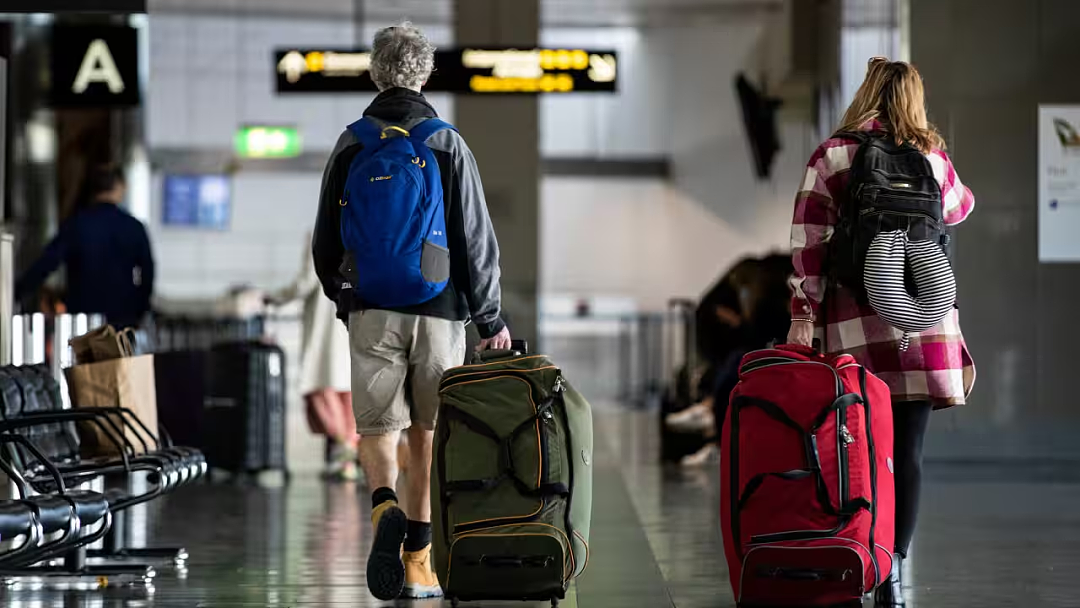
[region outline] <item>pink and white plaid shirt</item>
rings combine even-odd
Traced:
[[[827,247],[838,221],[838,204],[846,194],[852,162],[859,145],[854,139],[832,138],[822,144],[811,157],[805,177],[796,199],[791,240],[794,266],[792,312],[793,319],[812,319],[815,324],[815,333],[827,353],[850,353],[864,366],[888,384],[895,402],[912,401],[929,401],[938,409],[964,404],[974,384],[975,368],[960,329],[958,312],[955,308],[939,325],[910,339],[909,349],[902,351],[899,347],[903,332],[888,325],[867,305],[861,305],[850,291],[827,281],[824,269],[828,254]],[[928,157],[942,189],[945,223],[955,226],[967,218],[974,206],[974,196],[961,182],[948,156],[942,151],[935,150]],[[880,128],[880,124],[872,123],[865,128]]]

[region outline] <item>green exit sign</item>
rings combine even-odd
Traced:
[[[236,148],[238,155],[244,158],[289,158],[298,156],[301,151],[301,144],[298,129],[291,127],[267,126],[248,126],[240,129],[236,136]]]

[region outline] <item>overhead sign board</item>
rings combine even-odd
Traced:
[[[468,48],[436,52],[434,72],[425,87],[425,91],[464,94],[539,94],[589,92],[612,93],[617,91],[618,62],[616,52],[578,49],[486,49]],[[278,93],[333,93],[376,92],[377,88],[370,76],[370,52],[362,49],[286,49],[275,52],[275,66]]]
[[[271,126],[247,126],[240,129],[236,136],[236,150],[238,155],[243,158],[290,158],[298,156],[301,151],[301,143],[298,130],[293,127]]]
[[[53,105],[63,107],[110,107],[138,105],[140,100],[138,76],[138,40],[135,28],[120,26],[55,26],[52,31],[51,66],[52,85],[50,97]]]

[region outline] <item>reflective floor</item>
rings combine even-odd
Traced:
[[[366,592],[363,558],[367,551],[369,499],[365,490],[345,485],[325,485],[314,479],[297,479],[287,488],[200,486],[182,491],[151,511],[146,538],[152,544],[183,544],[192,554],[186,578],[163,568],[152,593],[121,589],[101,592],[0,591],[0,605],[21,608],[143,606],[230,608],[238,607],[379,606]],[[1080,482],[1072,468],[951,462],[930,463],[922,523],[913,556],[909,607],[1080,607]],[[719,608],[732,606],[720,545],[716,466],[689,472],[668,471],[655,464],[654,416],[606,408],[597,414],[598,439],[606,449],[598,450],[591,566],[563,605],[573,607]],[[440,606],[440,602],[398,603],[399,606]],[[487,606],[528,606],[521,603],[483,604]]]

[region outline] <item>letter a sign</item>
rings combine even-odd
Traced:
[[[132,28],[100,26],[87,27],[59,26],[53,29],[52,58],[52,102],[55,107],[118,107],[138,105],[139,99],[137,32]]]
[[[123,79],[119,73],[105,40],[96,38],[89,46],[72,88],[73,93],[78,94],[85,93],[91,82],[101,82],[106,84],[110,92],[114,94],[121,94],[125,87]]]

